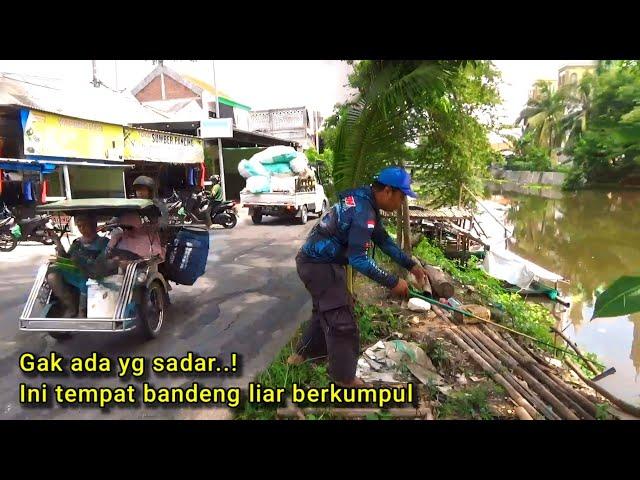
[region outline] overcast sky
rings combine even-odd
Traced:
[[[350,94],[345,87],[350,67],[344,62],[333,60],[278,60],[238,61],[220,60],[215,62],[218,88],[228,93],[232,99],[256,109],[306,106],[320,111],[325,117],[331,114],[335,104],[344,101]],[[493,63],[502,71],[503,81],[500,92],[504,102],[501,108],[504,123],[513,122],[526,102],[528,90],[537,78],[557,78],[557,71],[562,65],[586,63],[582,60],[498,60]],[[8,72],[47,76],[66,79],[72,82],[90,82],[92,78],[91,60],[37,61],[0,60],[0,72]],[[131,89],[154,68],[152,61],[124,60],[115,61],[99,60],[97,64],[98,76],[107,86]],[[213,69],[211,61],[165,61],[166,65],[180,72],[191,74],[213,84]]]

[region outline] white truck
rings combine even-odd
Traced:
[[[271,216],[296,218],[299,223],[303,224],[307,222],[309,212],[321,215],[329,208],[329,202],[322,186],[318,181],[315,171],[312,178],[303,178],[299,176],[271,176],[270,192],[254,193],[243,190],[240,194],[241,203],[247,208],[254,224],[260,224],[264,216]]]

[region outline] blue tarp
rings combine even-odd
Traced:
[[[25,163],[13,162],[0,162],[0,170],[17,171],[22,171],[26,170],[31,171],[38,171],[47,174],[53,172],[55,169],[56,165],[48,163],[29,164]]]

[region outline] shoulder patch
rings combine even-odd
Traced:
[[[345,205],[347,208],[354,207],[356,206],[356,202],[354,197],[352,196],[347,196],[349,197],[345,197],[344,201]]]

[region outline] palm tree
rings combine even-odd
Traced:
[[[405,122],[412,112],[423,110],[445,94],[448,79],[464,62],[412,61],[383,60],[379,61],[363,61],[356,65],[349,82],[358,89],[358,95],[349,104],[338,122],[334,155],[334,183],[337,191],[352,188],[371,179],[372,175],[384,165],[401,163],[402,159],[398,157],[406,142],[413,140]],[[406,201],[398,215],[398,225],[402,225],[404,249],[411,250],[410,235],[408,220],[408,205]],[[348,288],[353,291],[353,271],[348,267]]]
[[[567,105],[567,110],[564,117],[561,122],[561,129],[565,134],[564,142],[566,147],[572,146],[587,129],[587,125],[592,105],[592,98],[594,77],[590,75],[586,75],[579,83],[567,85],[564,90],[564,93]]]
[[[552,92],[548,82],[540,81],[535,84],[540,90],[540,94],[538,98],[530,99],[518,118],[516,124],[525,121],[525,133],[531,131],[534,144],[545,149],[550,153],[556,148],[560,147],[564,138],[565,133],[563,121],[565,115],[567,104],[567,91],[562,89],[557,92]]]

